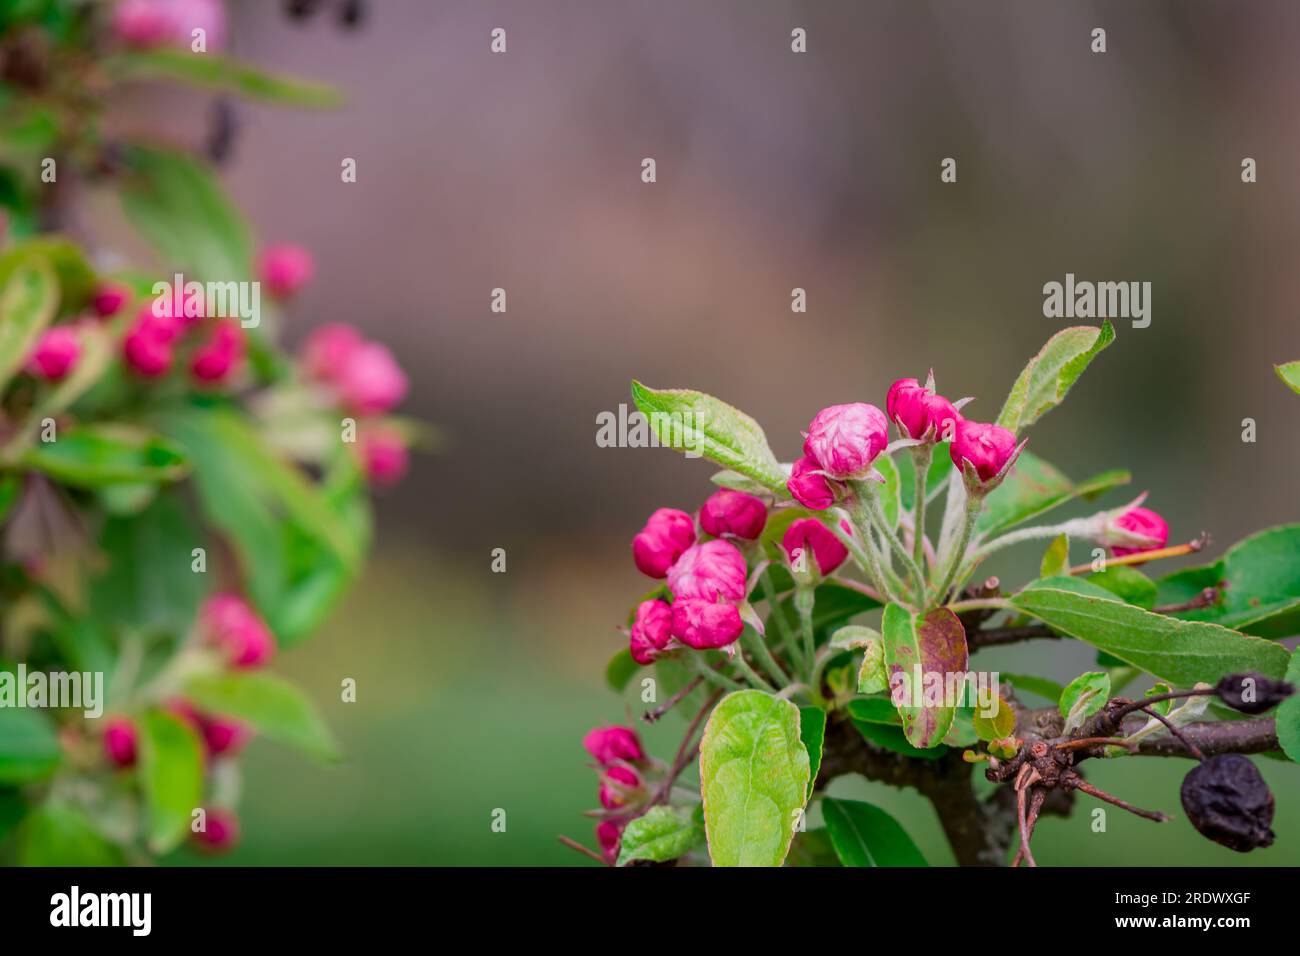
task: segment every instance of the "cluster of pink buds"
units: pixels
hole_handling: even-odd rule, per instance
[[[748,567],[745,555],[735,542],[748,543],[757,540],[767,522],[767,504],[758,497],[724,488],[714,493],[700,509],[698,532],[695,519],[681,510],[662,508],[653,513],[631,544],[636,567],[652,578],[665,579],[673,602],[656,599],[643,601],[636,611],[630,635],[631,652],[637,663],[648,664],[663,652],[682,645],[696,649],[719,648],[732,644],[744,630],[739,605],[746,600]],[[710,536],[708,540],[698,541],[700,533]]]
[[[26,371],[36,377],[52,382],[61,381],[73,371],[82,353],[82,342],[75,325],[58,325],[45,330],[38,339],[26,362]]]
[[[177,310],[169,299],[144,304],[127,330],[123,342],[123,357],[129,368],[138,375],[147,379],[157,379],[169,373],[176,364],[178,350],[189,349],[189,370],[194,383],[208,387],[229,383],[243,366],[246,348],[246,333],[238,320],[226,317],[207,320],[184,308]]]
[[[649,794],[642,775],[647,756],[635,731],[631,727],[609,726],[592,729],[584,738],[583,745],[595,762],[600,778],[598,797],[605,814],[596,827],[596,836],[606,862],[611,864],[617,859],[622,832],[627,823],[638,815]]]
[[[243,669],[262,666],[274,655],[275,639],[266,623],[252,606],[239,595],[229,592],[222,592],[210,596],[199,611],[199,627],[205,639],[219,650],[232,667]]]
[[[407,378],[387,347],[380,343],[366,340],[354,327],[340,323],[333,323],[316,328],[305,342],[301,360],[304,377],[324,387],[341,407],[360,418],[358,426],[360,456],[368,478],[379,484],[393,484],[406,473],[409,457],[405,435],[378,417],[393,409],[405,397],[408,387]]]

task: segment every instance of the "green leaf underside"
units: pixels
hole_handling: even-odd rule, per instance
[[[1056,536],[1048,546],[1040,563],[1040,573],[1042,577],[1050,577],[1068,575],[1069,565],[1069,540],[1067,535],[1063,533]]]
[[[1054,702],[1058,701],[1064,689],[1062,685],[1050,679],[1031,675],[1016,674],[1003,672],[1000,679],[1011,683],[1016,690],[1032,693],[1049,701]]]
[[[43,711],[4,706],[0,710],[0,784],[7,785],[28,783],[48,777],[58,766],[61,760],[61,751],[55,726]]]
[[[187,834],[193,811],[201,806],[204,768],[202,745],[194,729],[185,721],[169,713],[154,710],[145,714],[141,721],[139,777],[146,807],[148,841],[154,852],[164,853],[178,845]]]
[[[1077,484],[1050,463],[1026,450],[1021,455],[1010,473],[1000,486],[987,496],[976,529],[984,535],[1000,532],[1038,516],[1078,498],[1091,500],[1112,489],[1129,483],[1131,476],[1128,471],[1114,470],[1103,472]]]
[[[928,866],[927,861],[899,823],[883,810],[867,802],[835,799],[827,797],[822,800],[823,814],[833,847],[842,864],[847,867],[885,867]]]
[[[1201,682],[1215,683],[1224,673],[1249,669],[1277,678],[1286,670],[1287,652],[1282,646],[1210,623],[1184,621],[1125,604],[1109,592],[1090,583],[1073,578],[1051,578],[1034,582],[1010,598],[1015,607],[1044,621],[1048,625],[1182,688]]]
[[[800,712],[794,704],[754,690],[743,690],[725,696],[714,709],[705,728],[700,750],[700,774],[709,854],[715,866],[780,866],[787,854],[798,818],[797,813],[805,805],[810,774],[810,759],[800,737]]]
[[[627,686],[641,666],[632,658],[629,647],[623,647],[611,658],[606,667],[606,682],[611,689],[617,692],[622,692]]]
[[[67,430],[53,442],[37,442],[23,455],[22,464],[47,475],[57,482],[78,488],[97,488],[118,484],[150,484],[175,482],[185,475],[187,467],[185,457],[180,449],[168,441],[144,429],[117,425],[86,425]]]
[[[1111,686],[1109,674],[1102,672],[1088,672],[1077,677],[1065,687],[1058,702],[1058,709],[1065,722],[1065,730],[1069,732],[1080,727],[1085,719],[1098,712],[1109,698]]]
[[[725,468],[753,479],[783,497],[789,497],[785,487],[787,476],[772,452],[761,426],[748,415],[712,396],[696,391],[681,389],[655,390],[633,380],[632,394],[635,405],[648,418],[651,429],[662,443],[683,452],[699,453]]]
[[[103,836],[83,811],[63,801],[52,799],[27,816],[17,834],[17,862],[23,866],[67,866],[88,867],[123,866],[124,860],[121,850]]]
[[[624,866],[634,861],[666,862],[680,858],[704,842],[704,830],[695,814],[687,810],[660,805],[652,808],[641,816],[629,822],[622,834],[617,865]]]
[[[894,529],[898,527],[901,512],[900,483],[900,474],[893,457],[882,455],[875,460],[875,468],[884,478],[883,484],[879,485],[877,492],[885,519],[889,528]]]
[[[273,674],[255,673],[196,676],[186,683],[186,695],[199,710],[244,720],[269,739],[294,748],[320,760],[338,760],[338,749],[327,727],[309,699],[294,686]]]
[[[811,797],[819,770],[822,756],[826,723],[826,712],[820,708],[813,706],[800,706],[799,710],[800,714],[800,737],[809,758],[809,772],[807,796]]]
[[[1036,356],[1032,358],[1016,381],[997,419],[997,424],[1018,434],[1061,402],[1068,391],[1095,357],[1115,339],[1115,331],[1109,319],[1104,319],[1101,327],[1079,326],[1064,329],[1052,336]]]
[[[1214,564],[1186,568],[1159,580],[1159,603],[1180,603],[1194,598],[1206,587],[1223,587],[1217,604],[1180,613],[1178,617],[1188,620],[1210,621],[1261,637],[1276,638],[1287,637],[1300,633],[1300,523],[1265,529],[1237,542]]]
[[[906,738],[915,746],[924,749],[940,744],[953,721],[954,707],[926,706],[922,698],[924,687],[916,687],[917,669],[924,680],[935,674],[945,678],[949,673],[963,673],[967,670],[968,656],[964,630],[959,619],[948,608],[937,608],[921,618],[899,605],[886,605],[882,623],[886,665],[892,681],[899,674],[912,689],[912,704],[898,708]]]
[[[53,270],[43,258],[33,256],[18,262],[0,288],[0,392],[22,367],[40,335],[53,319],[58,309],[58,288]]]

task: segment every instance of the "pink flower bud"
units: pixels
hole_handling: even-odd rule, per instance
[[[232,319],[222,319],[215,324],[210,339],[198,348],[193,355],[191,370],[194,377],[201,382],[218,383],[229,377],[241,365],[244,355],[245,340],[243,330],[239,323]]]
[[[202,734],[209,756],[236,756],[252,737],[252,730],[248,725],[232,719],[220,717],[207,717],[202,720]]]
[[[171,367],[174,357],[174,343],[180,333],[179,321],[168,316],[157,317],[147,305],[139,313],[125,336],[123,347],[124,357],[129,367],[145,377],[157,377],[166,373]]]
[[[154,47],[163,43],[189,48],[193,39],[193,30],[200,28],[204,30],[206,50],[217,51],[224,45],[226,25],[225,11],[220,0],[121,0],[114,10],[111,24],[114,35],[121,43],[138,48]]]
[[[782,547],[792,562],[797,561],[797,552],[807,556],[810,552],[820,574],[824,576],[830,574],[840,566],[848,556],[848,550],[836,535],[819,520],[814,518],[805,518],[793,521],[782,537]],[[850,525],[841,521],[841,526],[847,531]]]
[[[595,829],[597,841],[600,847],[605,860],[612,865],[617,859],[619,852],[624,824],[616,820],[604,820],[597,824]]]
[[[303,347],[302,360],[304,371],[308,377],[332,383],[338,379],[351,356],[365,341],[355,328],[342,323],[330,323],[316,328],[308,337]]]
[[[586,735],[583,741],[583,746],[600,765],[605,766],[620,761],[636,762],[644,759],[645,754],[638,736],[632,728],[620,726],[596,727]]]
[[[238,821],[233,812],[219,808],[206,808],[205,812],[204,829],[198,832],[192,832],[191,839],[194,846],[200,850],[213,853],[230,851],[238,843],[240,834]]]
[[[962,419],[957,422],[956,432],[950,448],[951,459],[958,469],[962,468],[963,461],[970,462],[982,482],[988,482],[997,477],[1016,452],[1017,442],[1015,434],[1007,429],[994,424],[982,423]]]
[[[211,595],[199,611],[201,624],[209,640],[224,651],[231,665],[238,668],[252,668],[266,663],[273,655],[275,648],[274,637],[256,611],[240,596],[228,592]]]
[[[601,778],[599,790],[599,799],[602,806],[608,809],[613,809],[623,806],[636,799],[642,786],[641,778],[634,770],[625,766],[614,766],[607,769]]]
[[[390,486],[399,482],[405,476],[409,463],[409,453],[404,437],[398,430],[375,424],[367,424],[362,428],[359,445],[362,462],[367,478],[376,485]]]
[[[118,313],[129,301],[131,297],[131,290],[122,283],[106,282],[97,288],[92,298],[92,307],[98,316],[102,318],[108,318]]]
[[[727,535],[749,540],[758,539],[767,520],[767,511],[765,503],[755,496],[729,489],[723,489],[716,492],[706,500],[700,511],[700,524],[705,532],[716,537]]]
[[[1120,557],[1125,555],[1160,549],[1167,546],[1169,535],[1168,523],[1157,513],[1144,507],[1133,507],[1115,519],[1114,524],[1122,530],[1152,539],[1153,543],[1149,546],[1139,547],[1112,546],[1114,556]]]
[[[741,634],[744,626],[738,610],[734,605],[695,599],[679,599],[672,604],[672,636],[694,649],[720,648],[734,642]]]
[[[39,338],[26,363],[26,369],[30,374],[49,381],[59,381],[66,377],[74,368],[81,354],[81,343],[75,329],[67,325],[59,325],[46,329]]]
[[[665,602],[660,600],[646,600],[638,605],[630,634],[630,649],[633,659],[642,666],[652,663],[658,655],[668,644],[671,639],[672,617],[671,607]]]
[[[872,462],[888,446],[888,422],[883,412],[874,406],[862,402],[828,407],[819,412],[810,424],[804,444],[804,453],[815,460],[829,477],[842,480],[866,477],[871,470]]]
[[[165,703],[164,710],[188,724],[201,738],[203,719],[195,707],[182,697],[172,697]]]
[[[113,33],[119,41],[137,48],[155,46],[168,40],[172,31],[172,21],[162,0],[123,0],[114,8],[111,25]]]
[[[137,758],[137,732],[133,723],[128,718],[117,717],[107,720],[103,740],[105,755],[114,766],[121,768],[133,766]]]
[[[897,423],[907,436],[914,439],[922,439],[928,435],[932,440],[941,441],[951,437],[955,424],[961,417],[949,401],[921,384],[914,378],[905,378],[895,382],[889,389],[886,406],[890,419]]]
[[[267,247],[260,256],[259,269],[261,279],[268,287],[274,297],[283,299],[295,294],[313,277],[315,270],[314,259],[307,250],[297,245],[284,243]]]
[[[408,383],[405,375],[386,346],[373,342],[365,342],[351,352],[343,366],[335,383],[343,402],[351,409],[361,414],[378,414],[388,411],[399,403],[406,394]]]
[[[835,494],[821,470],[819,464],[811,457],[806,455],[793,464],[790,478],[787,482],[787,488],[795,500],[805,507],[814,510],[825,510],[835,503]]]
[[[652,578],[662,579],[681,555],[695,540],[694,522],[688,514],[676,509],[660,508],[652,514],[641,531],[633,539],[632,547],[635,564],[641,572]]]
[[[668,572],[667,580],[674,597],[680,599],[697,599],[712,603],[720,597],[732,601],[744,600],[747,592],[747,570],[745,558],[731,542],[718,539],[694,545],[684,551]]]

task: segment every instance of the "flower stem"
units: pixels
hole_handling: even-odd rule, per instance
[[[735,691],[745,689],[744,685],[719,673],[712,667],[698,654],[688,654],[687,659],[697,674],[707,682],[718,688],[729,691]]]
[[[769,570],[765,569],[760,578],[760,585],[769,610],[769,616],[776,621],[776,626],[789,659],[792,664],[796,664],[799,659],[799,648],[793,632],[788,625],[780,603],[776,598],[775,591],[772,585]]]
[[[772,679],[777,687],[783,686],[789,682],[788,676],[767,647],[764,636],[751,629],[747,628],[751,635],[750,642],[754,655],[758,662]]]
[[[942,603],[954,583],[958,571],[965,559],[965,554],[974,532],[977,521],[982,508],[982,495],[968,494],[962,528],[958,542],[949,558],[948,569],[934,595],[936,601]]]
[[[775,693],[776,688],[766,681],[749,663],[746,659],[743,649],[737,649],[734,660],[737,666],[743,675],[752,687],[771,693]]]
[[[815,659],[815,641],[812,615],[815,601],[813,588],[800,586],[796,588],[794,602],[799,618],[803,643],[803,650],[806,672],[811,674]]]
[[[914,538],[913,557],[914,562],[918,567],[922,565],[924,557],[926,498],[926,487],[933,451],[933,445],[928,443],[912,449],[915,477],[913,534]]]
[[[868,515],[884,536],[887,542],[899,555],[907,571],[912,577],[915,588],[914,593],[921,599],[924,595],[925,579],[917,563],[900,540],[885,516],[875,489],[867,482],[857,482],[856,489],[865,500]]]

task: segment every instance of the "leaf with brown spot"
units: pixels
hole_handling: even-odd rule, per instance
[[[886,606],[883,618],[885,660],[895,701],[902,699],[907,703],[898,707],[907,740],[919,749],[939,746],[953,721],[956,707],[926,702],[925,686],[937,677],[947,683],[947,675],[967,672],[968,652],[964,628],[955,614],[947,608],[938,608],[921,617],[896,604]],[[921,679],[920,687],[916,686],[918,671]]]

